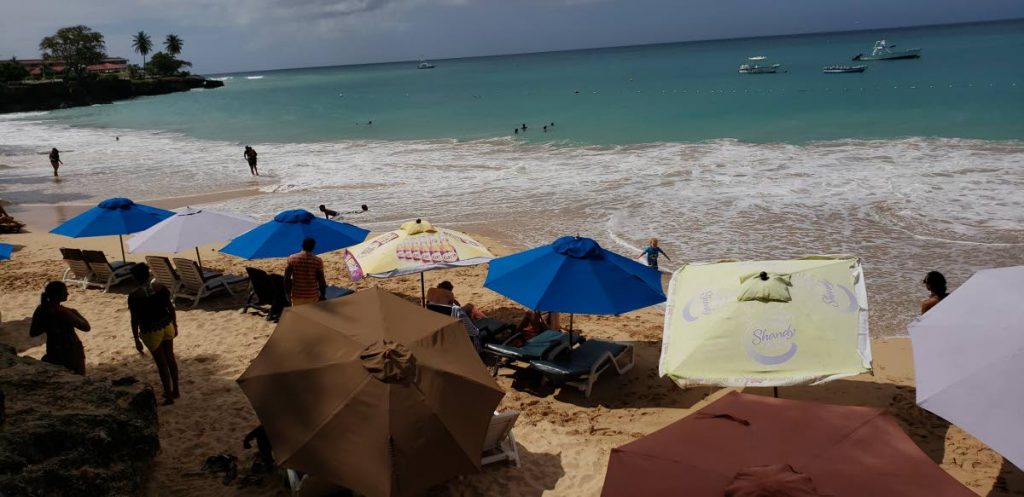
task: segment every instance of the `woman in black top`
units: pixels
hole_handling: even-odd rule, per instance
[[[61,281],[51,281],[46,286],[39,305],[34,312],[30,327],[30,336],[34,337],[46,333],[46,353],[41,360],[53,364],[63,366],[80,375],[85,375],[85,364],[84,347],[74,331],[76,328],[87,333],[91,328],[87,320],[76,310],[61,305],[68,297],[67,286]]]
[[[169,290],[158,283],[151,282],[149,267],[144,263],[134,265],[130,272],[142,286],[128,295],[128,305],[131,316],[131,325],[136,348],[140,354],[144,354],[143,345],[150,350],[159,373],[164,392],[164,405],[169,405],[180,396],[178,381],[178,369],[173,350],[173,340],[177,335],[176,315]]]
[[[58,175],[58,170],[59,166],[63,164],[60,158],[58,149],[54,147],[51,151],[49,155],[49,159],[54,171],[54,176],[57,177]]]

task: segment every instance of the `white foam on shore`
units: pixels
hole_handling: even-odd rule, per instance
[[[371,211],[351,220],[370,229],[391,229],[401,220],[418,217],[458,228],[498,230],[507,233],[506,241],[517,246],[541,245],[567,233],[589,236],[623,253],[637,252],[647,238],[657,237],[674,261],[789,257],[817,253],[854,253],[864,258],[873,290],[886,297],[872,310],[885,315],[912,306],[921,272],[936,268],[969,272],[972,268],[1024,263],[1024,143],[952,139],[844,140],[797,145],[744,143],[733,140],[617,146],[524,143],[506,139],[478,140],[364,141],[270,144],[254,143],[263,177],[251,178],[239,143],[196,139],[170,132],[75,128],[25,117],[0,120],[0,162],[11,167],[0,171],[0,197],[17,202],[84,202],[114,196],[156,198],[259,187],[266,195],[224,201],[219,207],[265,218],[288,208],[314,209],[322,203],[343,211],[367,203]],[[62,150],[62,183],[53,183],[46,155],[52,145]]]
[[[257,80],[262,79],[265,77],[262,75],[255,75],[253,76],[246,76],[246,78],[244,79],[251,80]]]

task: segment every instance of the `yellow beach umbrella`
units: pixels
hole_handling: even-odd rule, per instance
[[[733,262],[686,265],[675,272],[670,282],[659,370],[660,376],[668,376],[684,387],[696,384],[730,386],[778,386],[824,382],[865,372],[871,368],[867,297],[862,268],[858,258],[821,256],[794,260]]]
[[[387,278],[417,273],[421,273],[421,294],[423,290],[423,271],[474,265],[488,262],[495,257],[484,245],[462,232],[433,226],[425,220],[418,219],[402,224],[398,230],[390,231],[351,247],[345,251],[344,258],[352,280],[357,281],[366,277]]]

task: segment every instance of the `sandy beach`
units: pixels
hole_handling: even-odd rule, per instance
[[[500,464],[431,490],[430,495],[445,496],[509,495],[518,497],[563,496],[597,497],[600,493],[610,450],[659,429],[727,393],[729,389],[705,387],[683,390],[656,375],[663,316],[656,307],[620,316],[577,316],[576,325],[586,336],[634,343],[637,351],[637,366],[623,377],[603,376],[589,400],[576,391],[528,393],[514,389],[511,377],[500,375],[497,382],[507,393],[499,408],[522,412],[515,431],[522,460],[520,469]],[[242,449],[242,437],[259,422],[235,381],[262,347],[274,326],[258,315],[238,313],[247,297],[241,293],[204,299],[195,309],[178,300],[180,333],[175,345],[181,372],[182,398],[172,406],[159,409],[161,450],[152,469],[147,496],[237,495],[242,496],[286,496],[282,481],[268,476],[262,484],[245,488],[222,486],[220,478],[199,471],[206,457],[227,452],[238,456],[243,475],[256,451]],[[781,397],[884,408],[890,412],[923,451],[957,479],[981,496],[1024,496],[1024,474],[966,432],[915,406],[911,344],[906,338],[874,341],[875,373],[814,387],[781,388]],[[119,254],[116,237],[71,240],[35,228],[33,233],[0,235],[0,242],[15,244],[13,260],[0,263],[0,310],[3,314],[0,341],[15,347],[21,354],[39,359],[44,353],[45,341],[28,337],[30,318],[44,283],[59,278],[65,269],[57,249],[64,246],[103,249],[111,259]],[[132,284],[119,284],[108,293],[71,287],[67,305],[77,309],[92,322],[92,332],[80,334],[85,347],[88,377],[99,382],[129,375],[158,386],[157,373],[149,356],[141,356],[134,350],[125,301]],[[428,286],[445,279],[452,281],[459,300],[476,304],[494,317],[511,320],[522,316],[520,306],[482,287],[487,267],[481,266],[426,274]],[[358,289],[379,286],[415,302],[420,296],[418,276],[380,280],[349,281],[340,253],[324,254],[328,283]],[[211,246],[201,248],[204,265],[227,273],[243,274],[246,265],[282,273],[284,260],[246,261],[217,253]],[[483,239],[497,255],[510,252],[497,240]],[[747,389],[751,393],[770,395],[768,389]],[[143,261],[142,254],[129,254],[129,260]]]

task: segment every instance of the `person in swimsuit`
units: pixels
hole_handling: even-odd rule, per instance
[[[925,313],[936,305],[948,295],[946,279],[942,273],[935,271],[930,271],[924,279],[923,283],[930,294],[928,298],[921,302],[921,314]]]
[[[254,149],[250,146],[246,146],[243,155],[247,161],[250,168],[251,174],[254,176],[259,176],[257,165],[257,154]]]
[[[60,158],[58,149],[52,148],[49,154],[49,159],[54,172],[54,177],[58,177],[58,172],[59,166],[63,164]]]
[[[663,250],[658,247],[658,240],[655,238],[651,238],[649,242],[649,246],[645,248],[641,254],[641,256],[646,255],[648,266],[658,271],[658,259],[659,255],[664,255],[668,261],[672,261]]]
[[[429,304],[435,304],[449,306],[456,305],[456,306],[460,305],[453,292],[454,287],[450,281],[441,281],[435,288],[428,289],[426,293],[426,302]]]
[[[39,305],[33,314],[29,334],[33,337],[46,333],[46,351],[41,361],[65,367],[79,375],[85,375],[85,361],[84,348],[74,329],[86,332],[91,330],[90,324],[77,310],[60,305],[68,299],[67,287],[62,281],[51,281],[46,285]]]
[[[136,348],[140,354],[144,354],[143,345],[149,350],[157,367],[163,389],[164,405],[170,405],[180,396],[177,365],[173,350],[173,340],[178,334],[175,311],[169,290],[161,284],[152,282],[148,265],[143,262],[134,266],[131,270],[133,276],[141,286],[128,295],[128,305],[131,317],[131,326]]]

